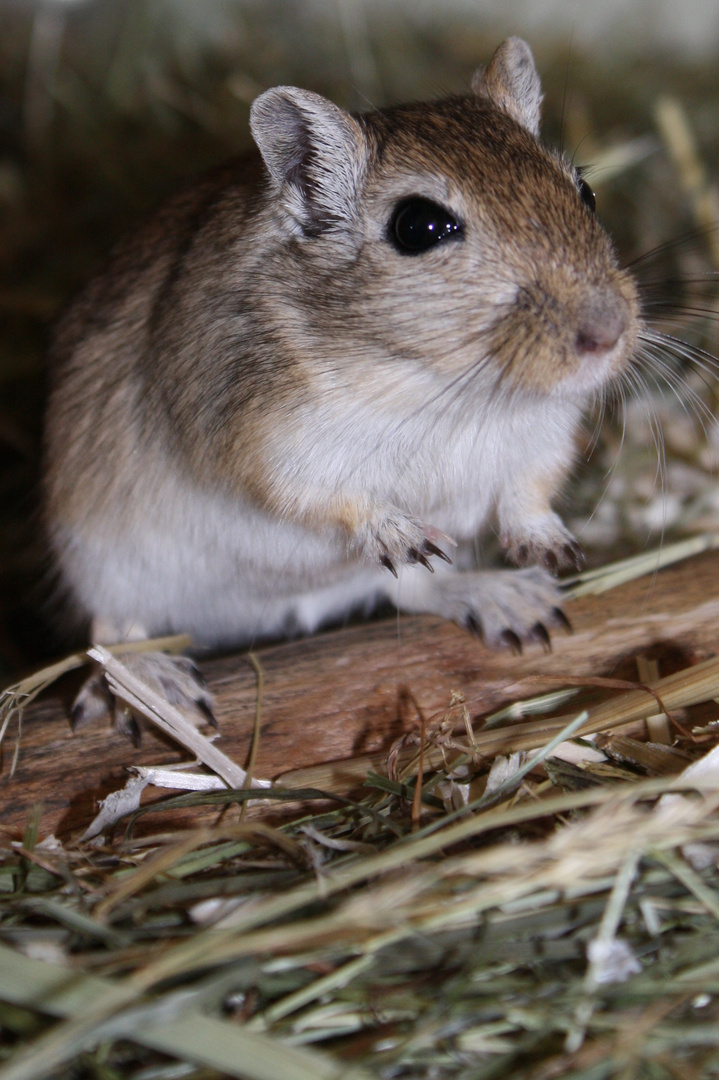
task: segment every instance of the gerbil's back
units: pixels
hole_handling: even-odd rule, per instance
[[[168,434],[163,413],[151,391],[152,354],[158,349],[152,325],[166,293],[187,262],[203,257],[195,251],[198,235],[208,232],[203,226],[217,217],[227,217],[240,229],[259,168],[257,154],[222,166],[182,190],[114,250],[106,265],[75,299],[57,326],[49,357],[50,394],[45,431],[45,486],[48,521],[71,519],[86,512],[88,500],[110,501],[119,486],[132,487],[139,448],[164,444]],[[163,362],[172,364],[172,354],[163,349]]]

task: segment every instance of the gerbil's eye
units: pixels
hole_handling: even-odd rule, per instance
[[[461,233],[461,227],[458,221],[444,208],[428,199],[416,196],[405,199],[399,203],[390,221],[389,228],[389,239],[402,254],[420,254],[435,246],[446,238]]]
[[[588,208],[593,212],[596,210],[596,201],[594,192],[582,175],[578,171],[577,176],[577,187],[581,199]]]

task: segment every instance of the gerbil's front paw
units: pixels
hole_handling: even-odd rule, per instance
[[[556,514],[552,514],[535,521],[521,530],[504,533],[501,538],[501,542],[511,560],[520,567],[531,565],[542,565],[555,576],[562,571],[582,570],[585,560],[584,554],[581,547]]]
[[[378,562],[396,577],[398,565],[420,563],[431,572],[435,571],[429,559],[435,556],[451,564],[451,559],[439,545],[456,546],[452,539],[439,530],[397,510],[389,510],[381,515],[368,529],[368,535],[362,545],[366,555],[371,559]]]
[[[216,722],[212,712],[213,700],[203,676],[192,660],[182,656],[171,656],[158,652],[127,652],[122,655],[122,661],[135,675],[172,704],[178,707],[196,724],[207,722],[216,727]],[[115,728],[138,746],[141,740],[141,730],[135,717],[125,703],[111,693],[102,673],[98,672],[87,679],[77,696],[72,708],[71,719],[73,731],[90,723],[102,720],[109,722],[114,719]]]

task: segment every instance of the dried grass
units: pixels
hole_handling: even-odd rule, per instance
[[[719,660],[711,659],[645,686],[591,678],[471,722],[458,696],[443,717],[425,719],[421,746],[399,743],[375,773],[364,773],[364,795],[353,802],[330,781],[321,805],[317,770],[298,772],[268,790],[242,788],[173,796],[105,823],[102,835],[64,846],[52,837],[39,841],[31,821],[22,842],[0,851],[0,1055],[0,1080],[84,1075],[161,1077],[226,1075],[261,1080],[313,1077],[542,1077],[711,1076],[718,1072],[719,914],[719,724],[693,708],[719,699]],[[209,804],[219,809],[216,825],[134,839],[133,822],[159,808]],[[674,728],[665,745],[648,743],[640,725],[661,712]],[[259,809],[264,799],[288,801],[291,811],[284,825],[268,825]],[[251,799],[256,808],[251,819],[225,808]],[[127,695],[136,700],[146,693],[136,680]]]

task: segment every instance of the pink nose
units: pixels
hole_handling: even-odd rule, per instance
[[[627,314],[623,304],[617,297],[599,295],[592,300],[579,315],[575,341],[578,353],[590,354],[607,352],[614,348],[627,327]]]

